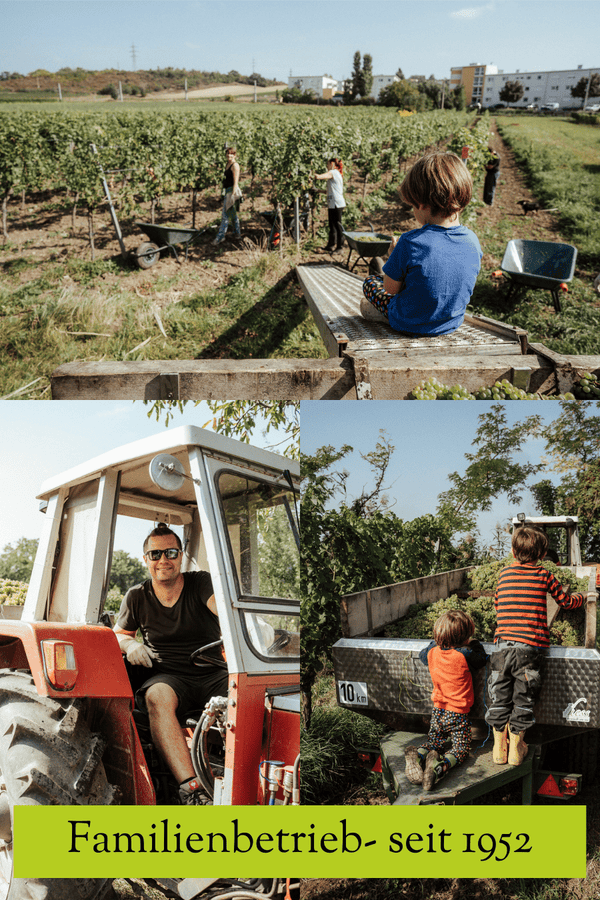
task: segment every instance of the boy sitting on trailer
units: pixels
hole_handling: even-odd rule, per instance
[[[472,671],[482,668],[486,661],[486,653],[481,643],[473,638],[475,627],[472,619],[461,610],[449,610],[439,617],[433,627],[433,641],[419,654],[419,658],[429,669],[433,683],[432,701],[434,705],[428,737],[419,747],[410,746],[405,749],[406,776],[411,783],[423,785],[424,790],[428,791],[453,767],[467,759],[471,743],[471,729],[468,718],[474,699]],[[452,750],[444,753],[444,749],[448,735],[452,741]]]
[[[497,624],[495,635],[496,650],[491,656],[489,684],[490,705],[484,719],[493,727],[494,737],[493,761],[498,764],[521,765],[527,754],[528,746],[523,739],[525,731],[535,723],[533,708],[542,684],[541,672],[546,648],[550,646],[547,619],[547,592],[565,609],[572,610],[582,607],[584,595],[580,593],[569,595],[550,572],[538,562],[544,557],[548,548],[548,538],[542,530],[535,527],[522,525],[514,531],[512,539],[512,552],[516,562],[504,568],[499,576],[495,597]]]
[[[472,180],[466,165],[452,152],[435,152],[422,157],[409,171],[400,187],[401,198],[412,206],[419,228],[401,235],[383,269],[384,276],[375,275],[366,279],[362,288],[368,303],[361,302],[361,313],[365,318],[386,320],[392,328],[406,335],[440,335],[453,332],[461,326],[480,268],[482,253],[478,238],[470,229],[460,225],[459,217],[472,198]]]

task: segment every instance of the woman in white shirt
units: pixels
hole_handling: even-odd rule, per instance
[[[316,174],[315,178],[319,180],[327,180],[327,195],[329,230],[329,237],[327,245],[324,249],[328,251],[338,251],[342,250],[343,240],[342,213],[346,205],[343,194],[343,164],[341,160],[336,158],[330,158],[327,164],[327,171],[322,174]]]

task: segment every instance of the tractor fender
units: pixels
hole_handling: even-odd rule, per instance
[[[104,698],[119,697],[132,699],[133,695],[117,639],[112,629],[102,625],[70,624],[62,622],[29,622],[10,620],[0,620],[0,668],[29,669],[39,694],[58,698],[75,697],[89,697]],[[59,690],[50,683],[46,674],[41,643],[46,640],[57,640],[69,642],[73,645],[77,667],[77,676],[72,690]]]

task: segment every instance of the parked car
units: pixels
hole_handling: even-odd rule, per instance
[[[594,105],[589,105],[585,106],[584,111],[593,113],[597,113],[600,112],[600,104],[592,104]]]
[[[557,110],[560,108],[560,104],[555,102],[556,103],[547,103],[543,105],[542,105],[541,109],[544,110]]]

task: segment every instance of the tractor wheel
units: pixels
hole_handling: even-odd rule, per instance
[[[112,804],[116,802],[114,788],[108,783],[101,759],[105,743],[100,736],[91,732],[85,720],[86,701],[78,699],[59,700],[39,695],[29,672],[0,669],[0,900],[104,900],[112,895],[112,881],[104,879],[13,879],[12,850],[13,806],[18,805],[65,805]]]
[[[158,259],[159,259],[160,253],[158,246],[151,242],[145,242],[140,245],[135,253],[136,264],[142,269],[148,269],[153,266]]]

